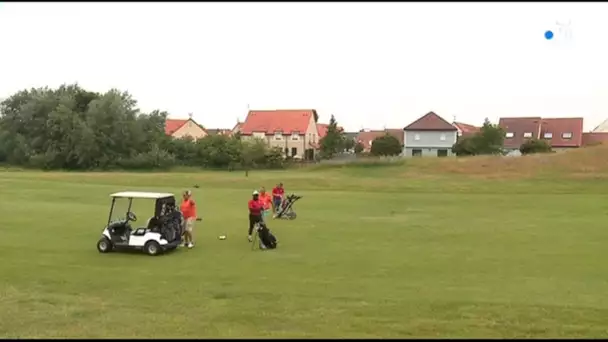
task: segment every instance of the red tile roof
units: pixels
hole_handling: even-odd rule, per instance
[[[545,138],[545,133],[551,133],[552,137],[547,141],[550,141],[552,147],[578,147],[582,146],[583,118],[545,118],[547,119],[542,119],[541,138]],[[564,136],[569,133],[570,136]]]
[[[317,123],[317,128],[319,139],[321,139],[326,135],[329,124]],[[337,126],[338,130],[343,132],[344,131],[343,127]]]
[[[403,145],[404,138],[403,129],[387,129],[385,130],[378,130],[360,131],[355,138],[355,141],[362,144],[364,151],[368,152],[371,150],[371,146],[374,139],[381,137],[388,133],[396,138],[400,141],[401,145]]]
[[[251,110],[248,114],[246,119],[241,128],[241,134],[245,135],[249,135],[255,132],[263,132],[267,134],[273,134],[278,131],[280,131],[284,134],[292,134],[293,132],[297,132],[301,134],[305,134],[308,128],[310,122],[310,118],[314,117],[313,110]]]
[[[538,138],[539,134],[541,118],[539,117],[511,117],[507,118],[499,118],[499,126],[505,131],[506,135],[504,141],[504,147],[518,150],[523,143],[528,138],[524,138],[524,133],[532,133],[531,137]],[[512,138],[507,136],[512,133]]]
[[[409,131],[457,131],[457,128],[433,112],[430,112],[408,125],[402,130]]]
[[[460,133],[464,136],[472,135],[480,131],[480,127],[464,123],[458,122],[454,122],[453,125],[458,129]]]
[[[519,148],[528,138],[523,136],[526,133],[532,133],[530,138],[545,139],[545,133],[551,133],[551,138],[546,138],[552,147],[578,147],[582,146],[582,140],[583,118],[554,118],[528,117],[515,117],[511,118],[501,118],[498,125],[503,128],[507,134],[513,133],[513,137],[505,137],[504,146],[508,148]],[[565,137],[566,133],[570,133],[572,137]]]
[[[165,132],[167,135],[171,135],[183,126],[190,120],[188,119],[184,119],[186,120],[180,119],[166,119],[165,126]]]
[[[586,133],[582,133],[582,145],[585,146],[591,146],[603,144],[608,144],[608,132],[590,132]]]

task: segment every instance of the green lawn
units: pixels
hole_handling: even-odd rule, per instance
[[[331,337],[608,337],[608,218],[608,180],[530,180],[478,181],[461,177],[399,177],[401,165],[383,168],[355,168],[277,172],[254,172],[246,179],[242,173],[179,173],[165,174],[0,172],[0,337],[141,337]],[[201,187],[193,191],[203,220],[197,225],[197,248],[155,257],[134,253],[99,254],[95,246],[107,218],[110,192],[125,190],[170,191],[177,193],[197,183]],[[246,202],[255,186],[270,187],[280,179],[289,190],[305,196],[296,206],[299,216],[295,221],[270,221],[270,227],[281,242],[277,251],[252,251],[246,239],[247,219]],[[137,206],[136,212],[144,222],[148,207]]]

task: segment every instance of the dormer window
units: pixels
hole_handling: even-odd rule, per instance
[[[514,137],[514,133],[512,132],[507,132],[505,135],[506,138],[512,138]]]
[[[544,138],[547,139],[552,139],[552,133],[548,132],[547,132],[545,133],[544,134]]]
[[[562,136],[563,139],[572,139],[572,135],[573,136],[571,132],[565,132],[567,133],[563,133]]]
[[[295,131],[293,132],[292,132],[291,136],[291,140],[299,140],[299,134],[300,136],[299,132]]]
[[[523,136],[525,137],[523,138],[530,138],[532,137],[532,133],[530,132],[525,132]]]
[[[282,138],[282,132],[280,131],[276,131],[274,134],[275,140],[282,140],[283,136]]]

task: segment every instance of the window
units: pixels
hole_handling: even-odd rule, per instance
[[[299,132],[292,132],[291,139],[292,140],[299,140]]]
[[[445,141],[446,139],[446,134],[441,134],[440,139],[441,141]]]
[[[294,147],[291,149],[292,157],[297,155],[297,149],[298,148]]]
[[[553,133],[548,132],[544,133],[544,138],[546,139],[550,139],[552,138],[552,134]]]
[[[563,139],[571,139],[572,137],[572,133],[570,132],[565,132],[567,133],[563,133],[562,136]]]
[[[419,134],[415,134],[414,136],[414,140],[418,141],[419,139],[420,141],[420,135]]]
[[[413,149],[412,152],[412,156],[415,157],[421,157],[422,155],[422,150],[420,149]]]
[[[437,156],[440,157],[447,157],[448,155],[448,150],[446,149],[441,149],[437,150]]]
[[[265,133],[261,132],[254,132],[253,135],[254,138],[265,138]]]
[[[507,132],[505,136],[507,138],[512,138],[514,137],[514,133],[512,132]]]
[[[523,138],[530,138],[532,137],[532,133],[530,132],[525,132],[523,136],[525,137]]]
[[[282,132],[280,131],[278,131],[274,133],[275,140],[282,140]]]

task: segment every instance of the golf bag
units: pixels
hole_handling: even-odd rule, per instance
[[[277,241],[276,237],[272,234],[264,222],[258,223],[256,228],[259,239],[259,245],[260,249],[275,249],[277,246]]]
[[[275,217],[276,218],[287,219],[291,220],[295,219],[297,215],[293,208],[294,203],[298,200],[302,198],[302,196],[298,196],[294,194],[291,194],[285,198],[281,204],[280,208],[277,213]]]

